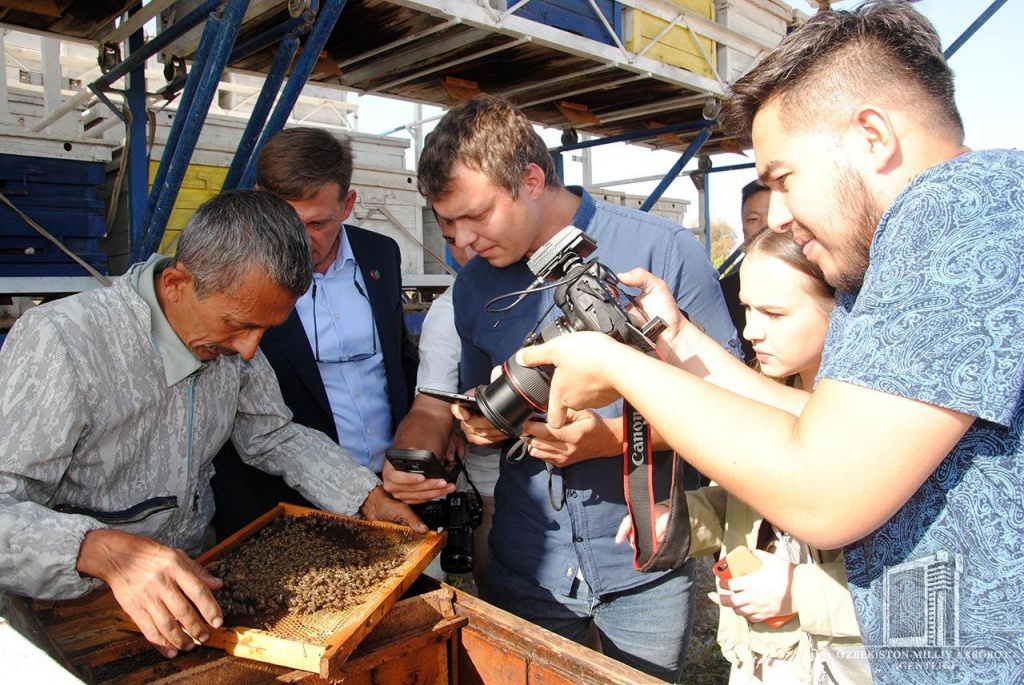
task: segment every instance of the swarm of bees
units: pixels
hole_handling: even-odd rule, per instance
[[[298,614],[311,614],[325,609],[344,611],[357,605],[403,563],[402,549],[409,536],[402,532],[381,533],[346,521],[319,516],[288,517],[279,518],[241,545],[210,565],[209,570],[224,581],[224,587],[215,594],[226,617],[242,615],[263,616],[282,610]]]

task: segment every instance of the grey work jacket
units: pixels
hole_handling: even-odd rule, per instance
[[[214,506],[210,483],[213,457],[229,438],[247,463],[284,478],[318,506],[340,513],[354,515],[379,480],[321,433],[293,424],[272,371],[261,351],[248,363],[238,357],[220,357],[177,379],[166,368],[152,333],[154,324],[167,324],[158,307],[154,313],[132,285],[146,265],[138,265],[108,288],[91,291],[30,310],[17,321],[0,352],[0,590],[41,599],[65,599],[83,595],[100,582],[80,576],[75,565],[85,533],[103,526],[125,530],[196,555],[201,549],[203,531],[212,518]]]

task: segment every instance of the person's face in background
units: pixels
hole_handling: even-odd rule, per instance
[[[355,190],[350,190],[342,197],[337,183],[327,183],[315,195],[303,200],[286,200],[302,220],[310,240],[315,273],[324,274],[336,259],[340,243],[340,236],[343,222],[351,215],[356,197]]]
[[[819,368],[833,302],[832,298],[823,292],[819,282],[780,259],[755,252],[746,256],[742,263],[740,273],[740,299],[746,309],[746,325],[742,335],[752,343],[762,372],[767,376],[783,379],[795,374],[800,378],[800,386],[809,391]]]
[[[744,240],[748,240],[762,228],[767,226],[769,205],[771,194],[768,190],[753,193],[741,206],[741,224]]]
[[[471,247],[467,246],[460,247],[456,244],[456,240],[454,234],[454,229],[450,228],[446,229],[442,227],[442,235],[453,258],[457,264],[461,267],[465,266],[477,254]]]

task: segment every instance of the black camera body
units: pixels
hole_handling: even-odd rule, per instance
[[[416,507],[418,513],[428,527],[435,530],[441,528],[447,532],[447,542],[441,553],[441,569],[448,573],[467,573],[472,570],[474,562],[473,532],[481,524],[483,515],[480,499],[466,492],[452,492],[444,498],[424,503]]]
[[[583,261],[597,249],[596,240],[575,227],[568,225],[546,243],[528,260],[528,267],[538,277],[530,292],[545,282],[554,282],[554,300],[562,314],[537,333],[531,333],[524,342],[523,347],[550,341],[563,334],[582,331],[600,332],[646,353],[654,351],[652,340],[664,330],[664,322],[657,317],[646,323],[642,329],[636,327],[625,311],[618,280],[612,271],[596,260]],[[510,437],[519,437],[522,423],[533,414],[546,412],[553,370],[551,366],[525,367],[517,363],[514,355],[503,364],[501,376],[489,385],[480,385],[476,391],[477,402],[482,412],[494,426]]]

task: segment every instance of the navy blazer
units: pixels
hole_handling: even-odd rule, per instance
[[[405,328],[401,287],[401,255],[397,243],[389,237],[360,228],[346,225],[345,229],[355,258],[361,271],[372,310],[385,368],[393,431],[408,411],[414,395],[418,356]],[[335,442],[339,442],[333,415],[313,353],[297,313],[293,310],[284,324],[267,330],[259,346],[275,371],[286,404],[293,413],[295,422],[323,432]],[[313,506],[280,477],[270,475],[243,463],[229,441],[214,460],[216,474],[212,481],[216,506],[214,525],[222,540],[282,501],[307,506]]]

